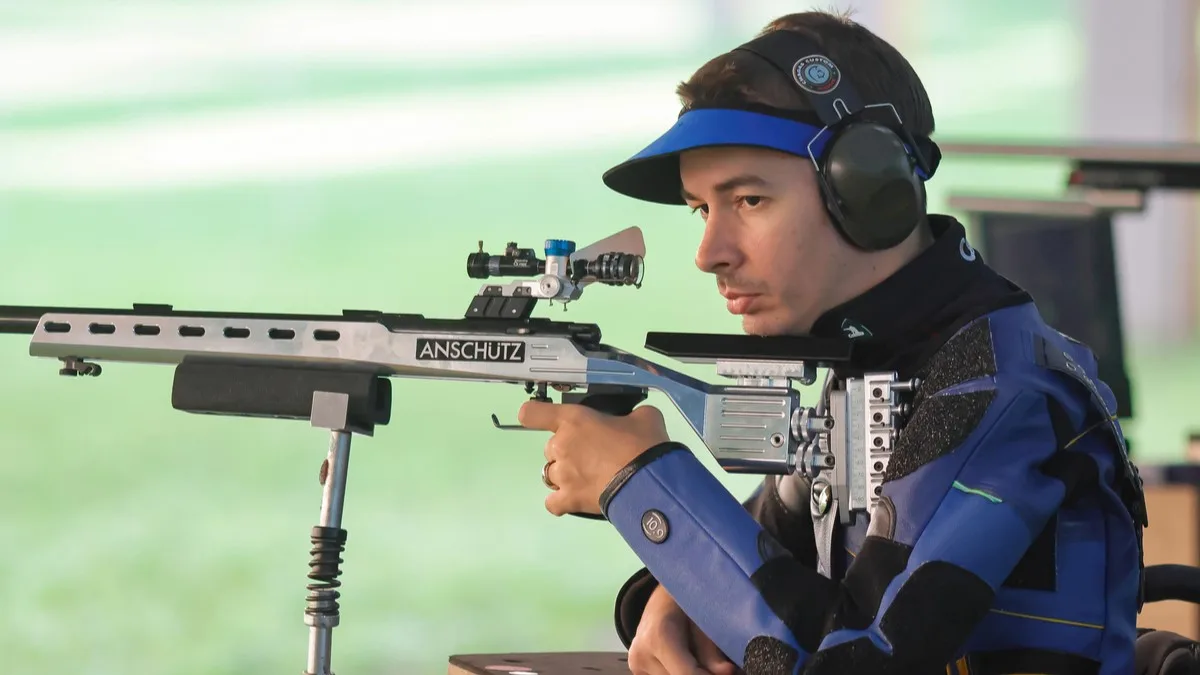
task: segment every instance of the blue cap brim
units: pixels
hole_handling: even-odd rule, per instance
[[[819,157],[832,134],[822,133],[823,127],[742,109],[692,109],[681,115],[673,126],[651,144],[629,159],[603,173],[604,184],[616,192],[645,201],[674,205],[684,204],[678,157],[685,151],[700,148],[734,146],[767,148],[803,157]]]

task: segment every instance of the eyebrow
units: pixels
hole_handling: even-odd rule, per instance
[[[755,174],[741,174],[725,180],[715,186],[714,190],[719,193],[728,192],[741,187],[767,187],[771,184],[765,179]],[[681,188],[681,195],[685,200],[700,201],[700,199],[686,190],[686,188]]]

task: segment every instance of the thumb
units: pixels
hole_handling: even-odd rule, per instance
[[[657,407],[650,405],[642,405],[632,410],[626,418],[630,419],[661,424],[665,424],[665,419],[662,412]]]

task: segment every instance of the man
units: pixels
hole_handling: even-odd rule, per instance
[[[1029,295],[987,267],[956,220],[925,213],[923,185],[938,166],[931,107],[919,78],[901,55],[871,32],[841,17],[813,12],[779,18],[749,44],[709,61],[678,89],[684,108],[676,124],[641,153],[606,174],[605,183],[624,194],[651,202],[686,204],[699,214],[705,230],[696,258],[751,335],[850,336],[861,349],[849,371],[885,370],[923,381],[888,466],[879,506],[849,527],[826,528],[801,475],[767,479],[743,508],[685,448],[667,437],[660,412],[647,406],[619,419],[578,407],[528,402],[519,415],[525,426],[552,431],[542,478],[552,489],[545,506],[556,515],[582,511],[604,514],[647,566],[627,582],[618,599],[617,633],[629,648],[629,668],[638,675],[824,673],[841,675],[899,673],[1104,675],[1132,672],[1141,579],[1141,530],[1145,522],[1139,479],[1127,459],[1110,389],[1096,379],[1095,358],[1087,348],[1044,325]],[[844,130],[847,113],[865,123]]]

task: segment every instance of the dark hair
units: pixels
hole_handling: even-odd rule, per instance
[[[853,82],[866,104],[887,102],[894,105],[906,129],[915,136],[929,138],[935,129],[931,105],[923,85],[911,65],[893,46],[844,15],[814,11],[786,15],[773,21],[764,28],[760,35],[778,30],[796,31],[816,42]],[[812,110],[802,93],[780,72],[767,62],[748,52],[732,51],[713,58],[677,87],[676,92],[685,108],[694,104],[714,106],[754,103],[795,111]]]

